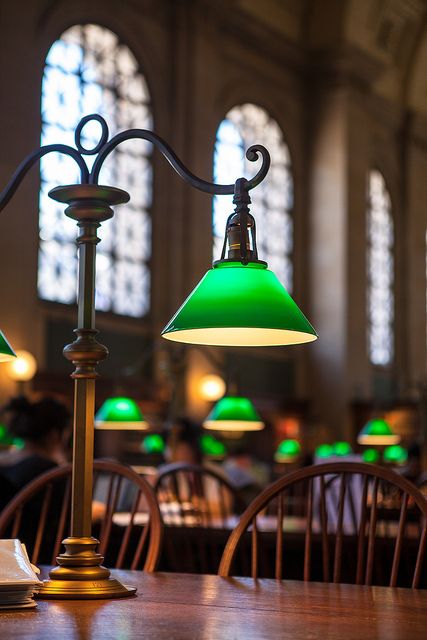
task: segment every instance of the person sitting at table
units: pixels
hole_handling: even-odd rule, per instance
[[[64,464],[67,460],[67,444],[70,432],[70,412],[63,403],[51,397],[45,397],[38,401],[32,402],[24,396],[13,398],[3,410],[9,414],[7,422],[8,431],[13,437],[22,439],[25,445],[19,449],[15,448],[0,454],[0,487],[7,487],[7,491],[1,491],[0,498],[0,508],[4,507],[14,494],[40,474],[60,464]]]

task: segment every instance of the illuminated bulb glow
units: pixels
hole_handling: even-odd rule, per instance
[[[25,350],[16,350],[16,357],[6,365],[6,370],[9,377],[16,381],[22,381],[22,382],[31,380],[34,376],[37,370],[37,363],[35,357],[29,352]]]
[[[202,378],[200,384],[200,393],[203,399],[207,401],[217,401],[225,394],[226,386],[224,380],[220,376],[213,374],[207,375]]]

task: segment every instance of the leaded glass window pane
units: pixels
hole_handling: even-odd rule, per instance
[[[368,249],[367,253],[368,307],[368,347],[370,360],[373,365],[388,365],[393,361],[394,353],[394,258],[393,254],[394,242],[394,231],[390,196],[383,177],[379,171],[374,170],[369,173],[368,192],[367,237]]]
[[[265,110],[253,104],[242,104],[229,111],[217,130],[214,157],[214,181],[220,183],[229,183],[239,177],[252,177],[257,171],[260,165],[246,160],[245,152],[251,144],[260,143],[267,147],[271,155],[272,164],[267,178],[255,189],[251,191],[252,205],[251,210],[256,219],[258,252],[260,259],[266,260],[290,293],[293,287],[293,220],[292,216],[293,200],[293,183],[289,151],[277,122],[271,118]],[[233,211],[232,196],[214,196],[213,213],[214,259],[220,259],[227,217]]]
[[[42,85],[42,125],[41,144],[46,145],[60,142],[74,146],[74,131],[80,119],[89,113],[99,113],[106,118],[112,136],[120,130],[136,127],[152,129],[152,119],[149,94],[145,80],[139,71],[137,62],[130,50],[109,30],[93,24],[72,26],[52,46],[47,56]],[[101,172],[100,183],[113,185],[128,191],[132,197],[129,205],[118,207],[113,219],[103,223],[99,231],[101,242],[98,246],[96,285],[96,309],[140,318],[150,310],[150,276],[148,264],[151,252],[151,216],[152,184],[151,145],[143,141],[130,141],[123,144],[106,162]],[[58,185],[75,183],[80,178],[75,163],[67,157],[50,153],[41,160],[41,184],[39,202],[40,245],[38,275],[38,290],[40,298],[65,303],[75,303],[77,294],[77,252],[75,244],[77,229],[75,222],[64,215],[62,206],[48,197],[49,190]],[[99,138],[99,123],[91,122],[83,130],[82,143],[88,148],[95,146]],[[92,166],[95,157],[86,156],[87,165]]]

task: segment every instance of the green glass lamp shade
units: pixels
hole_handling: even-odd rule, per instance
[[[399,445],[392,445],[385,448],[383,455],[383,459],[385,463],[394,464],[398,465],[401,464],[405,464],[408,458],[407,450]]]
[[[365,445],[386,445],[397,444],[400,440],[400,436],[393,433],[388,423],[382,419],[376,418],[367,422],[359,434],[357,439],[359,444]]]
[[[207,456],[215,458],[222,458],[226,455],[227,451],[226,447],[221,441],[209,434],[203,434],[201,438],[201,445],[202,453]]]
[[[0,424],[0,445],[5,446],[9,446],[13,444],[14,444],[14,439],[9,433],[6,427],[2,424]]]
[[[157,434],[149,434],[144,437],[142,442],[141,447],[145,453],[150,454],[163,454],[165,450],[165,442],[161,435]]]
[[[368,448],[363,452],[362,457],[363,462],[376,464],[379,460],[379,454],[378,450],[372,448]]]
[[[143,416],[136,402],[130,398],[122,397],[114,397],[106,400],[95,415],[95,426],[97,429],[112,430],[144,430],[149,427]]]
[[[275,453],[274,457],[277,462],[289,462],[293,461],[298,458],[301,453],[301,448],[300,444],[297,440],[293,439],[287,439],[280,442],[278,447]]]
[[[338,456],[346,456],[351,454],[352,453],[352,449],[349,443],[345,441],[340,441],[333,443],[332,447],[333,451],[333,455]]]
[[[3,333],[0,330],[0,362],[7,362],[12,360],[17,357],[13,350]]]
[[[315,456],[318,458],[325,458],[330,457],[334,455],[334,450],[331,444],[320,444],[315,450]]]
[[[25,443],[21,438],[17,438],[11,435],[8,430],[6,426],[0,423],[0,446],[5,447],[15,446],[16,448],[21,449],[24,447]]]
[[[218,262],[210,269],[163,330],[162,336],[170,340],[186,343],[222,346],[267,346],[297,344],[314,341],[317,337],[316,332],[274,274],[263,264],[252,262],[244,265],[239,262]]]
[[[254,406],[250,400],[244,397],[230,396],[226,396],[217,402],[203,424],[206,429],[226,431],[254,431],[263,429],[264,425]]]

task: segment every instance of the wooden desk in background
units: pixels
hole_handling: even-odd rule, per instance
[[[51,637],[60,640],[188,640],[393,640],[422,640],[427,635],[427,591],[283,581],[221,578],[217,576],[113,571],[114,575],[124,582],[138,587],[138,596],[121,600],[83,601],[39,601],[37,610],[0,612],[0,637],[9,640],[44,640]]]

